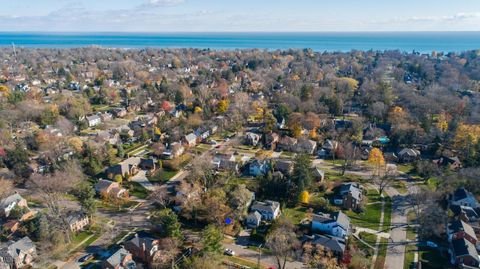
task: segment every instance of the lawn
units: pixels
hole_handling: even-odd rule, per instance
[[[352,211],[347,211],[346,214],[350,217],[351,221],[351,223],[357,226],[367,228],[378,230],[379,228],[381,212],[381,203],[373,203],[375,204],[366,205],[364,208],[363,212],[359,213],[356,213]]]
[[[374,249],[368,246],[361,241],[353,237],[351,237],[351,238],[353,245],[357,246],[360,250],[364,252],[366,257],[372,257],[374,253]],[[359,237],[368,244],[374,247],[376,242],[376,236],[371,234],[365,233],[364,234],[363,232],[359,234]]]
[[[404,265],[404,269],[408,269],[412,268],[413,262],[414,262],[414,258],[416,247],[415,245],[406,245],[405,252]]]
[[[291,220],[293,224],[300,224],[301,220],[303,220],[306,216],[306,210],[308,209],[302,206],[298,206],[294,208],[287,208],[283,209],[283,213],[287,218]]]
[[[128,182],[128,186],[129,194],[141,199],[145,199],[148,197],[149,193],[149,191],[143,187],[143,186],[136,182]]]
[[[384,268],[387,251],[388,243],[388,239],[384,238],[381,238],[378,251],[377,258],[374,267],[376,269],[382,269]]]
[[[383,228],[384,230],[388,228],[388,231],[391,224],[391,219],[392,205],[392,201],[390,197],[384,197],[385,201],[384,214],[383,224]]]
[[[165,169],[160,169],[153,174],[153,175],[148,178],[150,182],[155,183],[164,183],[168,181],[179,172]]]
[[[397,170],[404,173],[408,174],[412,172],[413,172],[414,168],[415,167],[411,164],[401,164],[397,165]]]
[[[235,264],[233,267],[244,266],[248,268],[258,268],[258,264],[249,260],[244,259],[239,257],[233,256],[224,256],[224,260],[225,260],[227,265],[231,265],[231,263]],[[260,268],[267,268],[267,266],[261,265],[260,264]]]
[[[407,185],[404,181],[397,180],[391,185],[401,194],[406,194],[408,192]]]

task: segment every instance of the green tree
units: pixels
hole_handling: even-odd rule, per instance
[[[294,161],[294,170],[292,176],[293,182],[295,185],[295,190],[292,194],[292,198],[296,201],[300,194],[305,190],[311,187],[313,181],[313,177],[311,169],[311,160],[309,155],[303,154],[298,154]]]
[[[154,212],[154,213],[151,218],[152,223],[161,226],[164,234],[164,236],[170,237],[174,237],[178,239],[182,239],[181,229],[180,231],[181,226],[178,220],[177,216],[171,209],[167,208]]]
[[[221,230],[215,226],[211,224],[207,226],[203,232],[202,237],[203,248],[203,252],[207,254],[221,254],[222,252],[222,241],[224,237],[224,236]]]
[[[92,215],[96,212],[96,206],[94,197],[95,195],[95,191],[91,185],[85,182],[81,182],[75,192],[75,194],[82,208],[87,214],[91,216]]]

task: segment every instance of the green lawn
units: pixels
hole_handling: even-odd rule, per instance
[[[141,199],[145,199],[148,197],[149,193],[149,191],[143,187],[143,186],[136,182],[128,182],[128,186],[129,194]]]
[[[379,225],[381,212],[381,203],[374,203],[376,204],[366,205],[362,213],[356,213],[352,211],[347,211],[346,214],[350,217],[352,224],[356,225],[361,227],[374,229],[377,230],[379,229]]]
[[[73,236],[72,240],[72,244],[74,245],[78,244],[93,234],[87,231],[83,231]]]
[[[295,224],[300,224],[301,220],[303,220],[306,216],[306,210],[308,209],[302,206],[298,206],[294,208],[285,208],[282,213],[288,218]]]
[[[392,188],[393,187],[401,194],[406,194],[408,192],[407,185],[404,181],[396,181],[392,184]]]
[[[385,229],[391,225],[391,219],[392,205],[392,201],[390,197],[384,197],[385,201],[384,214],[383,225],[383,229]]]
[[[411,164],[399,164],[401,165],[397,165],[397,170],[399,171],[407,174],[413,172],[414,168],[415,167]]]
[[[414,258],[416,247],[415,245],[406,245],[405,252],[404,265],[404,269],[409,269],[412,267],[414,260]]]
[[[365,253],[366,257],[370,257],[373,256],[374,252],[374,249],[371,248],[355,238],[352,237],[354,245],[356,245],[359,249]],[[371,234],[365,233],[363,233],[363,232],[359,234],[359,237],[364,241],[373,247],[375,246],[376,240],[376,236]]]
[[[155,183],[164,183],[168,181],[179,172],[175,171],[173,171],[165,169],[158,169],[153,175],[148,178],[150,182]]]
[[[385,260],[387,251],[388,243],[388,239],[384,238],[383,237],[380,241],[377,258],[374,267],[376,269],[383,269],[385,264]]]

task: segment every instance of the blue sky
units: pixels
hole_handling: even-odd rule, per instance
[[[80,31],[84,32],[107,31],[142,32],[178,32],[271,31],[277,32],[286,31],[480,31],[480,0],[320,0],[170,0],[0,0],[0,31]]]

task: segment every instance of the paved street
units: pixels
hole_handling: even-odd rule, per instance
[[[392,211],[391,222],[392,228],[390,232],[390,236],[389,245],[386,256],[385,265],[388,269],[404,269],[405,249],[405,245],[407,241],[405,225],[402,225],[407,223],[407,219],[408,207],[405,200],[406,197],[400,194],[396,189],[390,187],[385,190],[388,195],[392,198]]]

